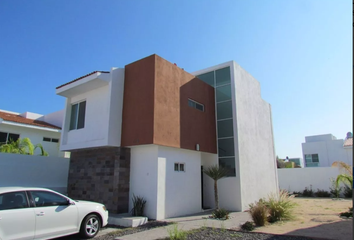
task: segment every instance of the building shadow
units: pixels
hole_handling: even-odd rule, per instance
[[[312,237],[315,239],[320,239],[343,240],[352,240],[353,238],[353,220],[351,219],[343,219],[342,221],[327,223],[326,223],[313,227],[298,229],[294,231],[289,232],[283,235],[301,236]]]

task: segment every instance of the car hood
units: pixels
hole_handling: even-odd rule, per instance
[[[103,206],[105,205],[97,202],[96,202],[81,200],[75,200],[75,204],[80,206],[81,205],[94,205],[99,206]]]

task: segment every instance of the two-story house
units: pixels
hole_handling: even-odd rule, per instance
[[[229,176],[218,181],[220,207],[233,211],[242,211],[247,209],[249,204],[278,190],[277,176],[270,105],[261,98],[259,82],[233,61],[228,62],[190,74],[177,66],[154,54],[127,65],[123,68],[113,68],[109,71],[96,71],[57,87],[56,93],[66,98],[64,121],[60,146],[62,151],[71,151],[71,157],[68,186],[68,195],[74,198],[92,200],[103,202],[112,213],[127,213],[132,207],[132,194],[142,196],[147,200],[145,214],[152,219],[161,219],[199,212],[204,208],[214,207],[213,181],[202,172],[203,168],[217,164],[229,169]]]
[[[351,132],[348,132],[345,139],[338,139],[331,134],[327,134],[310,136],[305,136],[305,143],[302,143],[302,149],[303,155],[305,162],[305,167],[329,167],[336,161],[341,161],[349,165],[352,165],[353,155],[353,137]]]
[[[20,138],[29,138],[34,145],[41,144],[46,152],[51,156],[56,157],[69,157],[69,153],[59,151],[59,143],[61,135],[61,127],[63,119],[63,110],[58,111],[45,115],[29,112],[20,113],[3,110],[0,110],[0,144],[8,143],[11,141],[15,141]],[[36,149],[35,153],[36,155],[40,154],[40,149]]]

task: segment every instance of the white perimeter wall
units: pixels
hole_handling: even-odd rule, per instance
[[[333,167],[313,167],[311,168],[300,168],[282,169],[278,169],[279,188],[291,192],[295,191],[299,192],[304,191],[305,187],[310,188],[310,185],[312,185],[312,190],[317,192],[317,189],[329,191],[332,186],[331,178],[335,179],[340,173],[339,168]]]
[[[319,167],[330,167],[334,161],[341,161],[346,163],[352,166],[353,157],[352,153],[354,148],[343,148],[344,142],[342,138],[337,140],[324,141],[314,142],[310,142],[302,143],[302,149],[304,161],[305,161],[305,154],[318,154],[319,158]],[[306,167],[306,162],[304,162],[304,163]]]
[[[60,152],[59,149],[59,143],[43,141],[43,137],[53,138],[60,139],[61,135],[61,133],[59,132],[49,131],[25,127],[2,124],[0,126],[0,131],[5,132],[11,133],[20,134],[20,138],[29,138],[34,145],[38,144],[38,143],[42,144],[44,150],[48,152],[49,156],[56,157],[64,157],[64,152]],[[37,148],[34,154],[38,156],[41,152],[39,148]]]
[[[131,147],[131,154],[130,191],[130,210],[132,207],[132,198],[133,194],[144,197],[147,201],[145,210],[145,214],[151,219],[162,219],[201,212],[201,153],[196,151],[185,150],[154,145],[146,145],[148,146]],[[174,162],[185,163],[185,172],[174,172]]]
[[[61,150],[66,150],[87,148],[103,146],[120,146],[122,114],[124,82],[124,69],[120,69],[113,68],[111,71],[111,80],[108,85],[80,94],[67,98],[66,103],[64,121],[62,135]],[[71,111],[71,105],[86,100],[85,126],[81,129],[73,130],[69,131]]]
[[[274,145],[272,124],[271,109],[270,105],[261,98],[261,91],[259,82],[255,79],[247,72],[234,62],[234,66],[231,71],[234,87],[233,91],[235,98],[233,102],[234,114],[234,128],[235,142],[236,168],[236,183],[240,181],[241,192],[236,191],[237,196],[241,196],[242,201],[236,210],[243,211],[249,208],[248,205],[253,202],[265,197],[270,193],[278,191],[277,170],[275,159]]]
[[[54,157],[34,156],[4,153],[0,153],[0,187],[16,186],[33,187],[43,187],[52,189],[60,192],[66,194],[69,165],[70,159],[64,158]]]

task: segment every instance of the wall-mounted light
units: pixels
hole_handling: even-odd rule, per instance
[[[196,150],[199,151],[199,144],[196,144]]]

